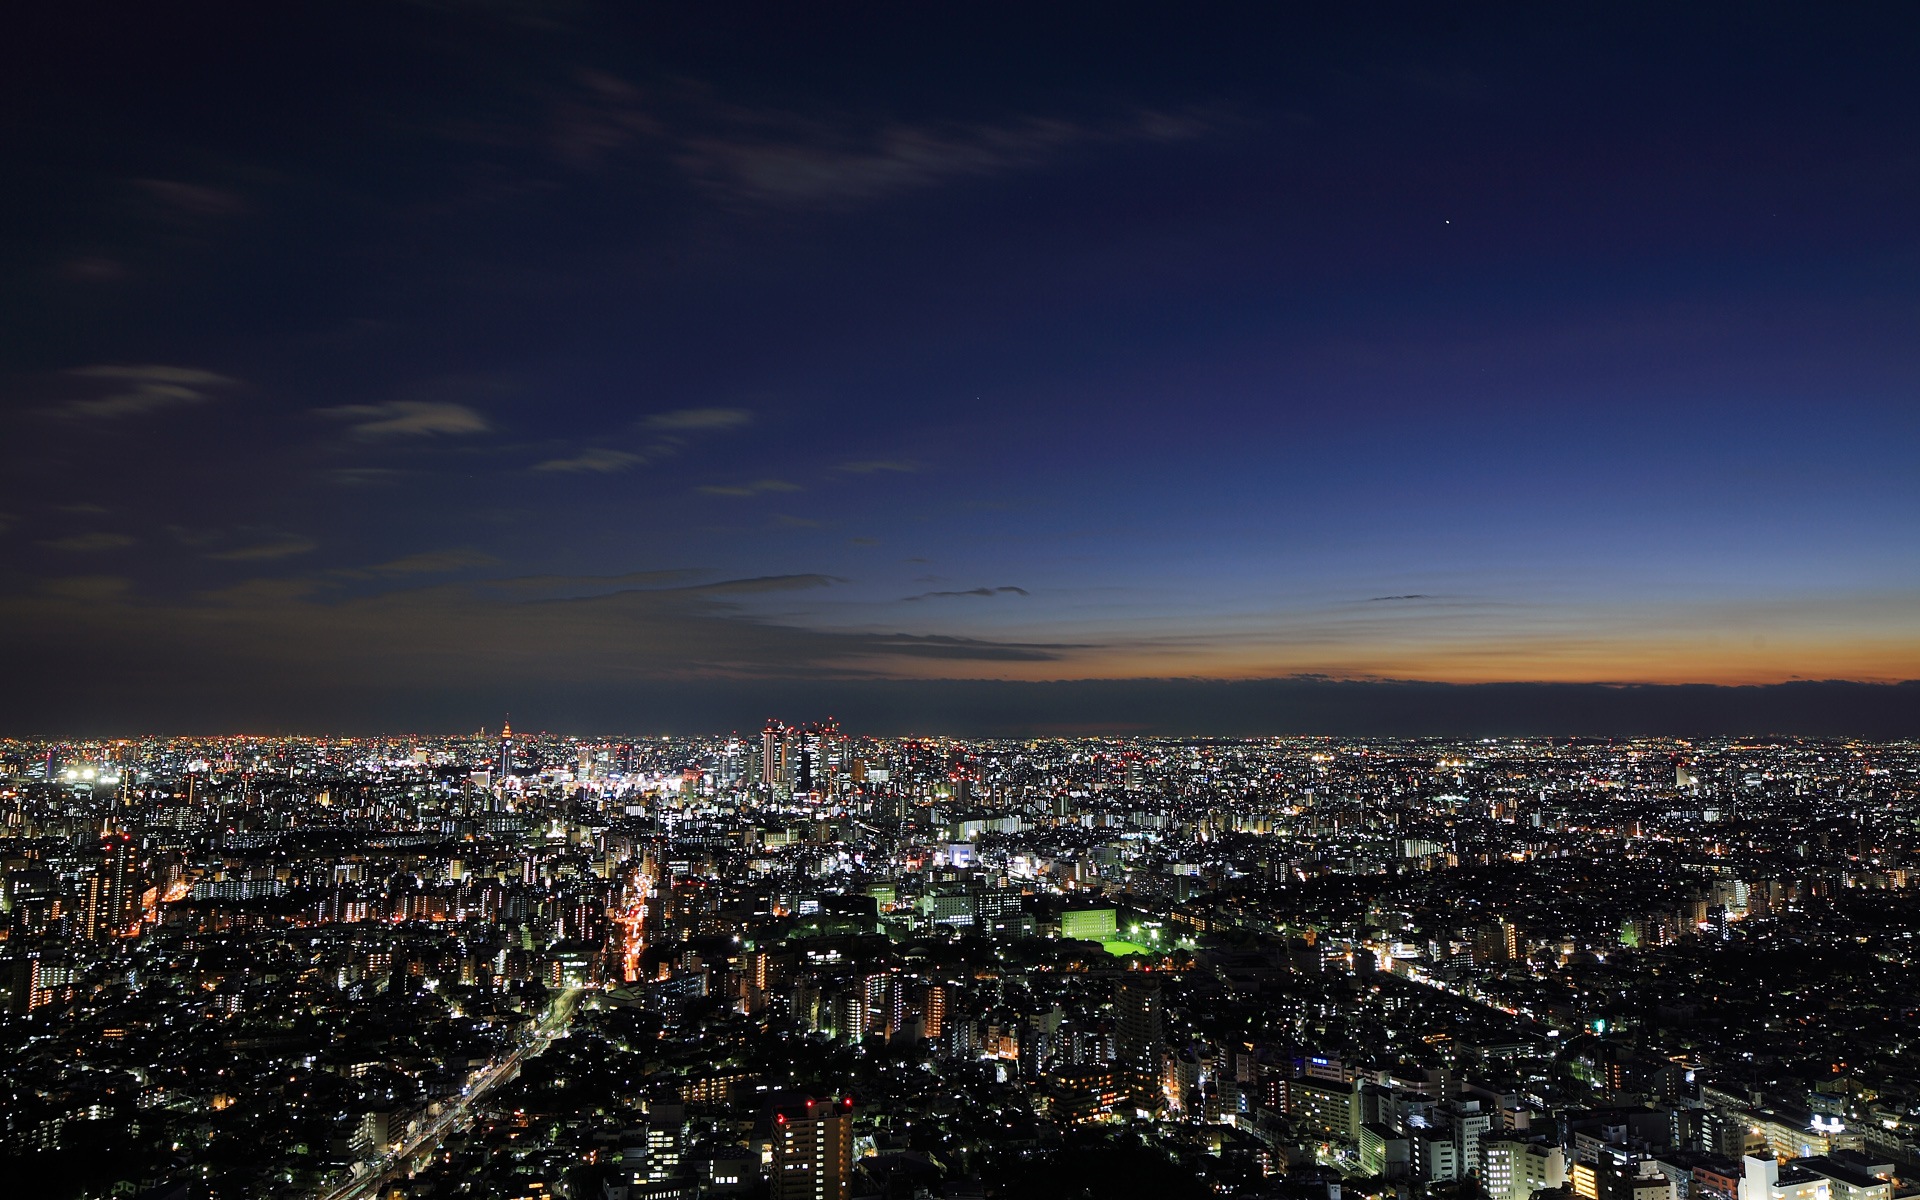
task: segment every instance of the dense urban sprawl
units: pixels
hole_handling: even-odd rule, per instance
[[[34,1196],[537,1197],[624,1200],[1197,1196],[1663,1200],[1889,1200],[1920,1191],[1919,744],[1803,742],[871,738],[775,721],[748,736],[593,739],[504,731],[449,738],[250,737],[1,743],[0,1164]]]

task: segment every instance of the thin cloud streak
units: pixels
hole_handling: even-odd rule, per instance
[[[128,366],[102,365],[74,369],[66,373],[76,379],[107,382],[115,387],[106,394],[74,399],[49,411],[50,415],[71,418],[115,419],[205,403],[218,391],[238,385],[238,381],[217,373],[196,368],[161,365]]]
[[[551,148],[558,159],[579,170],[595,170],[638,146],[661,155],[695,187],[737,208],[848,209],[970,178],[986,178],[1044,168],[1079,148],[1188,141],[1205,136],[1222,124],[1216,114],[1142,109],[1093,118],[1036,115],[1001,121],[875,121],[850,114],[805,115],[725,101],[700,85],[683,83],[647,92],[606,71],[580,71],[574,88],[555,100]]]
[[[691,179],[714,195],[742,204],[800,208],[849,208],[967,178],[983,178],[1040,168],[1078,147],[1139,141],[1176,141],[1200,136],[1210,128],[1202,119],[1159,113],[1143,113],[1136,119],[1102,123],[1039,116],[1002,124],[891,124],[864,133],[820,121],[802,121],[780,114],[743,114],[732,129],[683,140],[674,158]]]
[[[681,433],[723,431],[742,428],[752,423],[754,414],[747,410],[732,408],[688,408],[650,415],[640,422],[640,427],[652,431]]]
[[[483,414],[465,404],[435,401],[394,401],[375,405],[347,405],[316,410],[319,415],[352,423],[351,430],[357,437],[373,440],[392,438],[475,435],[490,432],[493,426]]]
[[[750,483],[735,485],[702,485],[695,490],[702,494],[721,497],[744,498],[773,493],[790,493],[802,491],[800,486],[781,479],[764,479]]]
[[[539,472],[576,474],[608,474],[620,472],[650,461],[647,456],[624,451],[600,448],[586,450],[572,457],[546,460],[535,465],[532,469]]]
[[[651,415],[637,422],[635,427],[654,436],[643,449],[633,450],[605,447],[589,447],[574,455],[548,459],[537,464],[531,469],[545,473],[582,474],[611,474],[670,458],[683,450],[697,437],[739,430],[753,424],[753,413],[742,409],[709,407],[680,409]]]
[[[196,218],[217,218],[237,215],[246,211],[248,205],[240,195],[218,188],[175,180],[146,178],[131,181],[144,195],[172,214]]]
[[[931,599],[961,597],[984,597],[988,598],[1003,595],[1031,596],[1027,590],[1016,586],[1001,586],[999,587],[983,587],[959,590],[932,591],[902,598],[904,602],[917,602]]]
[[[453,572],[499,565],[500,560],[493,555],[469,549],[451,549],[416,553],[361,569],[360,574],[387,576],[404,576]]]
[[[261,544],[224,551],[205,554],[206,559],[218,561],[269,561],[307,554],[317,549],[317,543],[309,538],[296,536]]]
[[[834,576],[802,574],[662,586],[621,586],[628,577],[434,584],[363,595],[339,595],[317,589],[313,580],[260,580],[225,590],[196,603],[138,600],[101,588],[101,602],[77,609],[50,595],[0,598],[0,623],[37,630],[35,642],[20,647],[23,668],[37,676],[84,647],[94,661],[114,661],[132,678],[148,672],[210,671],[241,687],[293,676],[320,686],[352,684],[376,689],[394,678],[433,678],[438,686],[459,689],[511,677],[542,686],[709,677],[757,678],[881,676],[911,662],[1031,663],[1053,660],[1080,647],[934,634],[819,630],[765,616],[756,606],[764,599],[843,583]],[[576,594],[540,595],[557,585]]]

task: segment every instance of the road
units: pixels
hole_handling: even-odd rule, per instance
[[[511,1078],[525,1060],[539,1056],[570,1024],[583,988],[568,988],[556,998],[530,1038],[503,1059],[472,1076],[461,1096],[437,1117],[417,1131],[399,1149],[377,1159],[369,1172],[318,1195],[317,1200],[361,1200],[376,1193],[382,1186],[404,1172],[415,1157],[434,1148],[450,1134],[464,1127],[471,1119],[474,1106],[496,1087]]]

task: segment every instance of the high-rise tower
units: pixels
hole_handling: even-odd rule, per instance
[[[134,924],[137,895],[137,854],[132,838],[123,832],[106,835],[102,842],[104,860],[100,870],[89,883],[85,917],[86,934],[90,940],[105,940],[125,934]]]
[[[769,720],[762,731],[760,780],[770,790],[778,790],[788,782],[788,730],[779,720]]]
[[[1131,973],[1118,982],[1115,999],[1116,1019],[1115,1044],[1118,1072],[1125,1080],[1136,1107],[1150,1109],[1157,1104],[1165,1047],[1164,999],[1160,980],[1153,976]]]
[[[802,1102],[775,1107],[772,1135],[773,1165],[770,1200],[849,1200],[852,1157],[852,1098],[846,1096],[836,1101],[809,1098]]]

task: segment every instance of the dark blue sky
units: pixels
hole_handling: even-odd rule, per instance
[[[8,184],[0,196],[0,357],[7,403],[0,604],[14,676],[0,713],[15,728],[482,724],[498,711],[605,729],[758,715],[766,699],[937,696],[943,680],[1095,680],[1140,697],[1162,678],[1749,684],[1920,677],[1920,65],[1908,6],[1471,7],[682,6],[448,3],[61,7],[34,16],[0,49]],[[1092,692],[1024,692],[1006,726],[1073,725]],[[1411,719],[1382,699],[1383,729]]]

